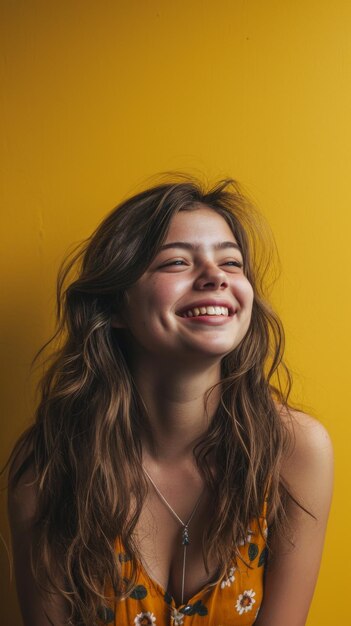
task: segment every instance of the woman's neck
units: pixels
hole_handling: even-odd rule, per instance
[[[179,462],[192,456],[192,450],[197,440],[207,431],[210,421],[218,406],[220,395],[220,385],[218,384],[220,376],[220,364],[216,363],[214,366],[194,372],[194,368],[176,367],[165,364],[161,367],[134,367],[133,376],[137,387],[147,410],[149,421],[149,428],[142,433],[142,444],[145,457],[151,457],[156,463]],[[206,403],[207,392],[217,384],[209,395]]]

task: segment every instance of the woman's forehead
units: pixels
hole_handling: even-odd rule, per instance
[[[174,241],[182,241],[192,243],[194,247],[199,247],[204,244],[220,247],[219,244],[226,242],[236,243],[236,239],[230,226],[224,217],[211,208],[203,205],[200,205],[193,209],[180,211],[172,218],[164,244],[168,244]]]

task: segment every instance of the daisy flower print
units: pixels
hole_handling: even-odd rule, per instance
[[[257,594],[251,589],[252,590],[247,590],[238,596],[237,601],[235,607],[239,614],[242,615],[242,614],[252,610],[253,605],[255,602],[254,596]]]
[[[157,623],[156,622],[156,618],[152,612],[142,612],[135,616],[134,623],[136,626],[152,626]]]

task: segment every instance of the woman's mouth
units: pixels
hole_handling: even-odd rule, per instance
[[[228,308],[223,306],[202,306],[200,307],[195,307],[183,312],[181,317],[187,317],[192,318],[190,317],[207,316],[221,316],[228,317],[230,313]]]

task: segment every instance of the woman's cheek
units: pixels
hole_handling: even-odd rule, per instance
[[[254,294],[253,293],[253,289],[251,283],[244,277],[242,277],[242,280],[238,281],[235,286],[234,293],[235,297],[237,298],[238,302],[241,307],[248,307],[252,308]]]

